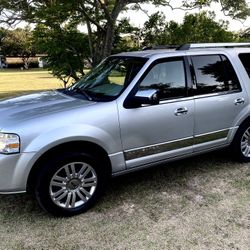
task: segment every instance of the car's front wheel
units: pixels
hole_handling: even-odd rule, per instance
[[[67,152],[62,155],[58,155],[49,159],[42,167],[41,171],[37,176],[35,191],[35,195],[41,207],[48,212],[56,216],[72,216],[83,212],[90,208],[96,201],[100,195],[101,195],[107,180],[107,174],[104,167],[90,154],[86,153]]]

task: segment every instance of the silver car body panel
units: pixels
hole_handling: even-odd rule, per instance
[[[118,175],[157,164],[191,156],[228,146],[232,141],[239,126],[250,114],[249,96],[250,92],[250,81],[245,69],[238,58],[239,53],[250,53],[250,49],[243,48],[235,49],[214,49],[193,49],[189,51],[177,51],[159,50],[123,53],[118,56],[133,56],[149,58],[143,67],[131,83],[115,101],[107,102],[95,102],[78,99],[61,93],[57,91],[51,91],[33,94],[6,100],[0,101],[0,127],[2,132],[19,134],[21,141],[21,153],[14,155],[0,155],[0,193],[25,192],[29,174],[36,161],[46,152],[56,146],[73,141],[84,141],[93,143],[103,148],[107,153],[111,162],[113,175]],[[158,105],[148,106],[132,109],[124,108],[124,102],[129,94],[148,67],[157,59],[174,57],[198,55],[207,55],[209,54],[223,54],[230,60],[238,76],[242,88],[242,92],[198,96],[176,99],[162,102]],[[188,108],[187,114],[182,116],[174,116],[175,110],[182,107]],[[243,105],[235,105],[233,101],[243,97],[245,101]]]

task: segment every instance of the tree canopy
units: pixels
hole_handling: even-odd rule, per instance
[[[0,37],[2,32],[2,36],[0,47],[1,45],[1,51],[4,55],[15,56],[19,56],[21,57],[24,64],[24,68],[27,69],[29,68],[29,62],[30,64],[29,58],[34,55],[35,55],[36,52],[33,41],[33,36],[29,28],[27,27],[24,29],[18,28],[14,30],[6,30],[2,29],[0,33]]]
[[[33,32],[33,36],[35,43],[37,51],[47,54],[46,58],[48,69],[52,71],[53,74],[63,81],[65,86],[72,79],[77,80],[84,75],[84,71],[83,71],[86,60],[88,60],[90,56],[89,52],[88,41],[87,35],[80,32],[73,26],[67,25],[63,26],[59,26],[53,29],[47,27],[46,25],[40,24],[36,28]]]
[[[121,13],[129,9],[138,10],[142,10],[143,4],[147,3],[156,6],[162,6],[167,8],[189,10],[197,8],[209,7],[211,3],[216,3],[220,4],[222,13],[235,19],[243,20],[250,15],[250,9],[246,0],[182,0],[181,5],[177,7],[171,4],[175,1],[169,0],[74,0],[70,1],[66,0],[0,0],[0,22],[10,26],[14,26],[18,23],[24,21],[34,24],[35,28],[32,37],[28,31],[23,31],[7,32],[3,29],[0,29],[0,44],[1,48],[8,52],[8,38],[10,46],[11,41],[20,41],[19,45],[11,43],[12,51],[18,51],[18,55],[22,55],[24,62],[33,52],[33,45],[36,44],[35,49],[43,53],[47,53],[47,60],[49,69],[66,84],[72,78],[76,80],[84,74],[83,70],[84,66],[88,61],[94,66],[104,58],[115,52],[138,49],[143,46],[152,46],[158,44],[181,44],[191,42],[223,42],[234,41],[239,38],[232,33],[228,31],[228,23],[223,21],[215,22],[214,17],[214,13],[210,12],[207,13],[202,11],[198,14],[187,14],[181,24],[173,21],[167,22],[165,16],[160,12],[151,15],[142,30],[129,24],[129,19],[120,19],[118,18]],[[78,30],[79,25],[85,25],[87,31],[87,35]],[[245,40],[249,38],[249,31],[241,35],[240,38]],[[20,49],[22,43],[22,53]],[[18,33],[18,39],[15,37]],[[31,42],[32,38],[35,43]]]
[[[158,12],[150,16],[149,20],[144,25],[142,34],[143,38],[143,45],[147,47],[150,46],[162,44],[176,44],[174,45],[189,43],[200,42],[231,42],[236,40],[237,38],[232,32],[228,31],[228,23],[222,20],[218,22],[215,21],[215,14],[212,12],[201,12],[197,14],[187,14],[184,18],[183,23],[179,24],[173,21],[167,22],[165,17],[162,12]]]
[[[247,0],[239,0],[235,1],[229,0],[183,0],[181,6],[177,7],[172,7],[172,0],[76,0],[72,1],[64,0],[2,0],[0,3],[0,21],[11,25],[21,21],[26,21],[30,23],[42,24],[50,28],[52,28],[59,24],[72,22],[76,25],[81,24],[86,24],[88,31],[88,40],[93,66],[111,53],[114,43],[115,28],[119,14],[123,11],[129,8],[140,9],[142,3],[150,3],[159,6],[163,6],[172,8],[181,8],[185,10],[196,8],[201,8],[205,6],[209,6],[212,2],[216,2],[221,5],[221,9],[225,15],[231,16],[232,18],[243,19],[250,15],[250,10],[246,1]]]

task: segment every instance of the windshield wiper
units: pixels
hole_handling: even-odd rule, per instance
[[[91,96],[87,93],[87,91],[79,87],[75,87],[74,89],[73,87],[73,91],[77,93],[79,93],[83,95],[90,101],[92,101],[93,100]]]

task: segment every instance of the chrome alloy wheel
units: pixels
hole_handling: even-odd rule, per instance
[[[250,157],[250,128],[248,128],[244,133],[241,140],[241,150],[242,154],[246,157]]]
[[[79,207],[85,203],[91,198],[94,193],[96,189],[97,183],[97,176],[95,171],[89,164],[82,162],[72,162],[60,168],[54,175],[51,180],[49,188],[49,193],[52,200],[57,206],[64,208],[75,208]]]

